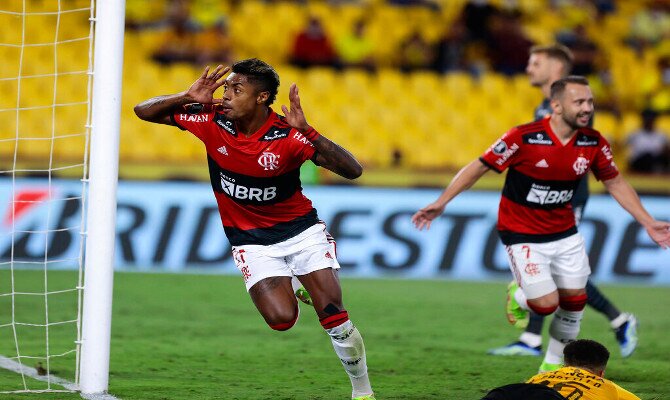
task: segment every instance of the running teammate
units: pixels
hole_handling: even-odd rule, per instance
[[[531,49],[526,71],[532,86],[540,88],[544,96],[543,102],[534,110],[534,121],[549,117],[552,112],[549,98],[551,84],[557,80],[568,75],[571,68],[573,56],[568,48],[559,44],[547,46],[536,46]],[[611,327],[619,344],[621,355],[626,358],[631,355],[637,346],[638,339],[637,332],[637,321],[634,315],[627,313],[622,313],[610,300],[605,297],[593,283],[589,280],[586,285],[588,305],[604,315],[609,319]],[[540,356],[542,352],[542,330],[544,317],[531,312],[526,328],[517,341],[505,346],[489,350],[488,353],[494,355],[517,355]],[[577,226],[581,219],[589,196],[588,185],[588,177],[584,176],[579,182],[571,200]],[[588,126],[592,127],[593,117]]]
[[[549,330],[550,340],[540,371],[557,369],[561,363],[565,344],[577,338],[586,298],[585,288],[590,269],[582,236],[578,234],[571,205],[571,199],[581,178],[590,170],[598,180],[602,181],[609,192],[646,230],[650,237],[663,248],[670,246],[670,223],[655,220],[643,207],[636,193],[619,173],[613,160],[609,144],[598,132],[587,127],[593,114],[593,97],[587,80],[581,77],[572,76],[560,79],[551,85],[550,95],[552,114],[549,118],[512,128],[478,159],[471,162],[458,173],[437,200],[415,213],[411,219],[418,229],[429,228],[432,221],[443,213],[446,206],[455,196],[469,188],[490,169],[500,173],[508,169],[499,207],[497,228],[501,239],[507,250],[510,266],[518,286],[509,293],[514,306],[509,309],[510,323],[525,319],[529,310],[541,315],[555,314]]]
[[[134,110],[141,119],[151,122],[176,126],[193,134],[205,144],[211,181],[224,229],[232,248],[233,257],[252,300],[268,325],[276,331],[289,330],[298,320],[299,309],[291,284],[291,276],[297,276],[310,295],[321,324],[330,337],[335,351],[352,383],[352,399],[374,399],[368,376],[363,339],[344,308],[337,270],[340,266],[336,258],[335,243],[308,198],[303,195],[299,177],[299,168],[307,159],[350,180],[361,176],[362,167],[348,151],[318,133],[307,121],[301,107],[297,86],[292,84],[289,94],[290,107],[282,106],[283,117],[269,107],[274,102],[279,84],[279,76],[271,66],[257,59],[247,59],[234,64],[231,69],[220,65],[212,71],[207,67],[201,76],[185,92],[152,98],[137,105]],[[223,99],[213,99],[214,92],[223,85]]]

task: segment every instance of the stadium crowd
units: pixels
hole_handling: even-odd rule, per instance
[[[162,141],[161,127],[141,128],[131,114],[134,101],[152,95],[157,84],[167,93],[178,89],[175,83],[191,77],[204,65],[230,64],[234,61],[257,56],[275,65],[284,78],[279,90],[285,99],[290,82],[299,83],[307,98],[320,98],[319,102],[305,105],[314,111],[315,122],[354,153],[366,167],[416,172],[454,170],[465,164],[504,129],[527,121],[528,113],[539,101],[538,93],[528,86],[525,68],[530,46],[564,43],[576,57],[573,73],[587,75],[596,99],[595,128],[602,132],[616,149],[618,164],[643,173],[667,174],[668,151],[656,145],[670,136],[670,17],[668,2],[655,0],[635,1],[595,0],[477,0],[391,1],[377,0],[342,1],[127,0],[125,52],[124,83],[121,151],[122,165],[197,165],[200,144],[183,136],[174,147]],[[76,57],[87,50],[81,41],[60,44],[57,61],[41,47],[29,48],[60,71],[80,71]],[[0,77],[17,76],[18,50],[10,46],[0,49],[7,62],[0,65]],[[63,35],[71,39],[88,35],[87,18],[82,14],[79,23],[62,24]],[[641,136],[629,141],[628,136],[643,128],[644,111],[656,114],[654,132],[663,136]],[[36,18],[25,22],[26,36],[49,43],[41,24],[50,22]],[[60,79],[59,95],[68,103],[76,103],[77,82]],[[50,151],[46,140],[19,151],[25,160],[37,159]],[[39,78],[22,82],[24,97],[42,97],[44,85]],[[64,107],[63,130],[67,132],[78,130],[78,109]],[[642,146],[653,147],[651,168],[635,161]],[[198,174],[164,170],[150,176],[202,179]],[[7,43],[21,43],[20,31],[0,26]],[[6,82],[2,85],[7,94],[0,102],[9,108],[16,88]],[[39,75],[38,67],[24,64],[22,74]],[[412,127],[412,140],[398,133],[398,127]],[[63,158],[78,159],[71,146],[62,150]],[[459,148],[445,158],[434,148]],[[121,170],[122,177],[143,177],[130,172]],[[21,125],[38,125],[28,117]],[[0,155],[12,158],[11,152],[0,149]],[[354,132],[367,131],[363,139]],[[415,139],[426,146],[412,146]]]
[[[670,38],[670,5],[665,1],[651,0],[634,3],[611,0],[513,1],[474,0],[466,1],[344,1],[312,2],[308,1],[258,2],[191,0],[172,0],[166,3],[148,5],[140,1],[129,1],[127,23],[129,31],[156,37],[147,42],[146,54],[162,66],[184,63],[199,67],[204,64],[229,63],[236,59],[259,55],[277,64],[305,69],[362,70],[376,77],[380,69],[395,68],[405,73],[469,75],[472,82],[485,82],[491,75],[511,79],[525,73],[528,53],[533,44],[564,43],[574,54],[573,74],[588,76],[596,98],[597,108],[607,126],[616,125],[618,134],[607,133],[615,147],[630,146],[631,171],[667,173],[668,148],[655,149],[654,167],[639,167],[633,160],[639,153],[626,135],[642,128],[642,111],[651,112],[661,118],[655,130],[668,137],[670,109],[670,42],[664,39]],[[241,37],[238,26],[266,13],[273,16],[280,28],[259,24],[256,35]],[[386,160],[387,165],[402,165],[404,161],[400,147],[391,145]],[[408,15],[407,27],[388,29],[403,12]],[[264,42],[276,35],[287,40],[283,45]],[[341,12],[343,18],[335,20],[328,16]],[[640,81],[634,89],[626,83],[631,81]],[[294,14],[290,22],[285,14]],[[599,35],[605,29],[608,35]]]

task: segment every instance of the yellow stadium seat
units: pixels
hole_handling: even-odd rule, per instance
[[[313,90],[324,93],[330,90],[339,84],[340,75],[336,75],[332,68],[327,68],[321,67],[319,68],[312,68],[304,72],[300,80],[310,87]]]
[[[342,77],[340,83],[354,101],[358,100],[365,96],[370,86],[370,74],[364,71],[355,69],[357,70],[346,70],[342,73]]]
[[[442,77],[442,84],[445,89],[450,93],[461,98],[465,96],[469,93],[473,91],[474,84],[471,76],[466,73],[460,72],[454,72],[447,74]]]
[[[85,146],[87,142],[86,133],[82,131],[82,133],[60,137],[54,140],[53,157],[60,162],[82,162],[85,151]]]
[[[19,139],[18,144],[18,158],[22,160],[39,161],[43,164],[47,164],[51,156],[52,140],[48,138],[36,139]]]
[[[624,138],[628,136],[631,132],[640,128],[641,126],[641,116],[637,113],[631,112],[623,114],[621,122],[619,138]],[[598,117],[596,114],[596,120]]]
[[[34,14],[27,14],[25,17],[25,32],[24,43],[29,44],[53,44],[56,40],[56,29],[55,29],[58,18],[58,16],[53,14],[46,15]],[[45,27],[52,27],[50,28],[45,29]]]
[[[408,75],[409,79],[409,89],[418,97],[432,102],[436,97],[435,94],[439,89],[441,82],[440,76],[432,72],[415,72]]]
[[[601,134],[611,141],[621,139],[621,131],[619,128],[619,123],[618,119],[614,114],[601,112],[595,115],[594,124],[594,129],[598,130]]]

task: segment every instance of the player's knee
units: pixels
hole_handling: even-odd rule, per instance
[[[561,308],[567,311],[581,311],[584,309],[587,302],[587,296],[585,293],[580,295],[570,296],[561,296],[559,299],[559,303]]]
[[[299,310],[296,306],[296,309],[292,312],[277,313],[269,317],[266,317],[266,321],[270,328],[274,330],[281,331],[285,331],[289,329],[295,325],[298,319],[299,315]]]
[[[537,303],[528,301],[528,305],[531,310],[535,313],[539,315],[549,315],[555,312],[558,307],[558,303]]]

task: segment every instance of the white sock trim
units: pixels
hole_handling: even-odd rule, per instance
[[[610,321],[610,324],[613,329],[616,329],[623,325],[628,319],[629,315],[628,313],[620,313],[617,317]]]
[[[542,345],[542,336],[534,333],[528,332],[524,332],[519,336],[519,341],[529,346],[534,348]]]

